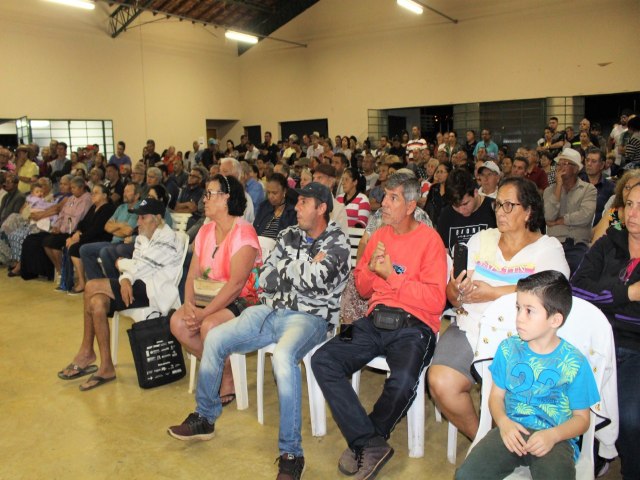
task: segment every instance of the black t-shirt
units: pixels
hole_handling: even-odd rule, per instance
[[[405,163],[404,162],[406,152],[406,148],[401,146],[396,148],[392,146],[389,150],[389,155],[395,155],[399,157],[401,162]]]
[[[443,208],[440,214],[438,222],[438,232],[451,255],[454,245],[459,242],[466,244],[471,236],[480,231],[490,228],[496,228],[496,223],[495,214],[493,208],[493,199],[485,196],[483,201],[479,208],[469,216],[465,217],[457,212],[449,205]]]
[[[120,178],[115,184],[111,184],[110,181],[107,187],[108,189],[108,194],[110,198],[113,193],[115,193],[120,196],[119,197],[117,204],[118,205],[122,202],[123,198],[123,194],[125,186],[125,182]]]
[[[478,143],[475,139],[472,143],[465,142],[463,148],[467,153],[467,158],[471,159],[474,157],[473,153]]]
[[[267,146],[265,142],[258,147],[262,154],[264,150],[265,151],[266,151],[267,160],[274,164],[274,166],[277,162],[277,159],[278,149],[277,145],[272,143],[271,144]]]
[[[151,167],[156,165],[157,163],[161,161],[160,155],[156,152],[153,152],[153,153],[145,155],[144,160],[144,162],[147,167]]]

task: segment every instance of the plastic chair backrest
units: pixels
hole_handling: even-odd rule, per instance
[[[258,236],[259,243],[261,248],[262,258],[263,264],[271,252],[275,248],[276,242],[274,239],[262,236]]]
[[[362,237],[366,230],[362,228],[349,227],[349,239],[351,250],[351,267],[355,268],[357,260],[358,245]]]
[[[179,286],[184,271],[182,267],[188,252],[190,240],[189,242],[189,236],[183,231],[177,231],[176,234],[181,241],[183,246],[181,257],[181,261],[180,263],[181,267],[177,273],[175,280],[176,286]]]
[[[617,383],[616,378],[613,336],[610,324],[602,312],[595,306],[581,299],[573,297],[573,306],[565,323],[558,331],[558,335],[579,349],[587,359],[592,369],[601,397],[601,401],[592,406],[591,425],[583,438],[581,462],[586,464],[578,478],[593,476],[593,441],[596,417],[612,420],[610,427],[617,431]],[[480,334],[474,354],[474,366],[483,379],[481,401],[480,426],[469,451],[482,439],[491,428],[491,416],[488,405],[492,382],[491,375],[488,368],[501,341],[510,336],[516,334],[516,292],[499,298],[488,307],[480,321]],[[611,393],[616,398],[616,402],[607,402],[607,398],[611,399]]]

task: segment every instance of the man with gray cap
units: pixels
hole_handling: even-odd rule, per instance
[[[555,237],[563,244],[566,259],[572,275],[574,273],[588,249],[591,238],[591,229],[596,209],[597,195],[597,190],[592,184],[583,181],[577,176],[583,167],[582,159],[580,153],[576,150],[568,148],[564,150],[557,156],[556,183],[546,188],[543,195],[544,203],[544,212],[547,228],[547,235]]]
[[[178,290],[174,281],[182,266],[182,254],[184,246],[180,238],[164,221],[165,208],[164,203],[158,200],[147,198],[129,212],[138,215],[137,224],[139,230],[132,259],[119,258],[115,265],[120,273],[119,279],[94,279],[87,282],[84,294],[84,330],[82,342],[79,350],[70,364],[58,373],[59,379],[70,380],[94,373],[88,380],[79,387],[81,391],[91,390],[115,379],[116,375],[111,356],[108,317],[117,311],[148,306],[165,315],[178,297]],[[96,359],[93,338],[97,339],[101,362],[99,368],[92,364]]]
[[[298,224],[282,231],[277,238],[276,245],[260,270],[259,283],[263,290],[260,296],[261,304],[245,309],[240,316],[215,328],[205,339],[196,395],[197,409],[180,425],[168,428],[169,435],[181,440],[208,440],[214,437],[214,423],[223,412],[219,392],[224,361],[232,352],[248,353],[273,343],[277,344],[273,356],[273,368],[277,384],[280,408],[279,456],[279,480],[298,480],[301,476],[305,465],[301,441],[301,374],[297,364],[311,349],[324,340],[332,324],[337,324],[340,307],[340,297],[350,270],[350,249],[348,240],[337,225],[329,220],[333,199],[329,189],[321,184],[312,182],[298,192],[299,196],[296,206]]]

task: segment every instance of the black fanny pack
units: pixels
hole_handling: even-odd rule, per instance
[[[400,308],[390,307],[383,305],[377,305],[371,313],[369,317],[376,328],[387,330],[395,330],[424,324],[419,319]]]

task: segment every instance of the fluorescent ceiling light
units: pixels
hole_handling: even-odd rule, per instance
[[[258,38],[255,36],[242,33],[230,30],[225,31],[225,37],[229,39],[234,40],[245,43],[256,44],[258,43]]]
[[[421,6],[417,3],[411,0],[397,0],[397,4],[402,7],[409,10],[414,13],[419,15],[423,13],[423,7]]]
[[[64,5],[71,6],[88,10],[94,10],[96,5],[92,2],[85,0],[48,0],[49,2],[62,4]]]

